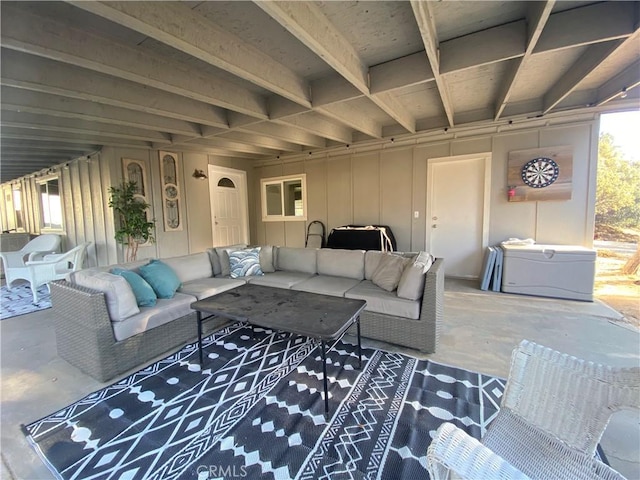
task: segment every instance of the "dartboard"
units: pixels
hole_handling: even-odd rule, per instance
[[[538,157],[527,162],[521,169],[521,178],[525,184],[533,188],[543,188],[552,184],[557,180],[559,173],[559,167],[555,161],[546,157]]]

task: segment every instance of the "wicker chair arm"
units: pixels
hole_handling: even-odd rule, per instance
[[[510,479],[525,480],[530,478],[476,440],[451,423],[443,423],[438,429],[434,438],[427,450],[427,466],[431,480],[450,480],[450,472],[455,472],[458,478],[470,480],[485,480],[490,478],[497,480],[506,480]]]

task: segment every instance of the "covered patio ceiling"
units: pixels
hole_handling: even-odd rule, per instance
[[[640,75],[640,2],[527,1],[327,1],[305,2],[248,1],[122,2],[1,2],[1,143],[0,183],[100,150],[104,146],[206,152],[223,157],[261,159],[343,145],[481,123],[503,122],[607,106],[613,109],[638,106]]]

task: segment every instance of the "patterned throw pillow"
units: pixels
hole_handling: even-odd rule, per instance
[[[260,247],[237,250],[228,253],[230,265],[230,277],[235,278],[249,276],[263,275],[260,265],[259,257],[260,253]]]

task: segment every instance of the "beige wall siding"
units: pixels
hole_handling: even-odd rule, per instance
[[[314,154],[312,159],[295,160],[296,173],[301,160],[307,177],[308,222],[261,222],[260,206],[256,204],[258,223],[255,227],[261,243],[297,246],[303,243],[306,230],[291,226],[299,224],[304,227],[313,220],[321,220],[329,230],[347,224],[385,224],[391,226],[400,250],[424,250],[426,233],[427,166],[430,159],[487,152],[491,152],[492,160],[488,244],[496,244],[510,237],[533,238],[540,243],[556,243],[592,246],[598,130],[597,119],[578,123],[472,135],[459,139],[453,138],[402,146],[384,144],[359,152]],[[509,151],[569,144],[573,149],[573,195],[570,201],[530,202],[509,202],[507,195],[507,164]],[[286,162],[280,161],[257,166],[255,187],[259,189],[259,179],[283,174],[290,169]]]
[[[592,246],[598,131],[598,122],[595,118],[579,122],[492,132],[464,132],[464,138],[456,138],[452,133],[426,138],[422,136],[366,147],[318,152],[289,161],[275,160],[257,165],[249,160],[221,158],[203,153],[177,152],[183,204],[181,210],[184,228],[177,232],[164,232],[159,159],[157,150],[107,148],[90,159],[80,158],[53,169],[59,174],[64,196],[64,248],[68,249],[83,241],[94,242],[89,252],[87,265],[108,265],[124,260],[123,248],[114,242],[115,225],[112,211],[108,206],[108,187],[122,183],[122,158],[131,158],[144,162],[151,187],[148,196],[156,223],[156,243],[139,248],[139,259],[179,255],[201,251],[211,245],[211,213],[208,182],[191,177],[195,168],[207,171],[207,164],[247,171],[251,243],[296,246],[304,246],[308,222],[321,220],[328,229],[347,224],[385,224],[391,226],[400,250],[414,251],[424,249],[426,232],[427,168],[429,159],[488,152],[492,153],[489,235],[489,243],[494,244],[510,237],[533,238],[540,243],[560,243]],[[569,144],[573,149],[573,195],[570,201],[533,202],[507,202],[507,161],[509,151]],[[266,222],[261,221],[260,179],[305,172],[307,180],[308,221]],[[31,176],[21,179],[27,231],[40,234],[40,216],[37,183],[39,177]],[[7,228],[7,195],[11,193],[11,184],[4,184],[0,211],[3,230]]]

